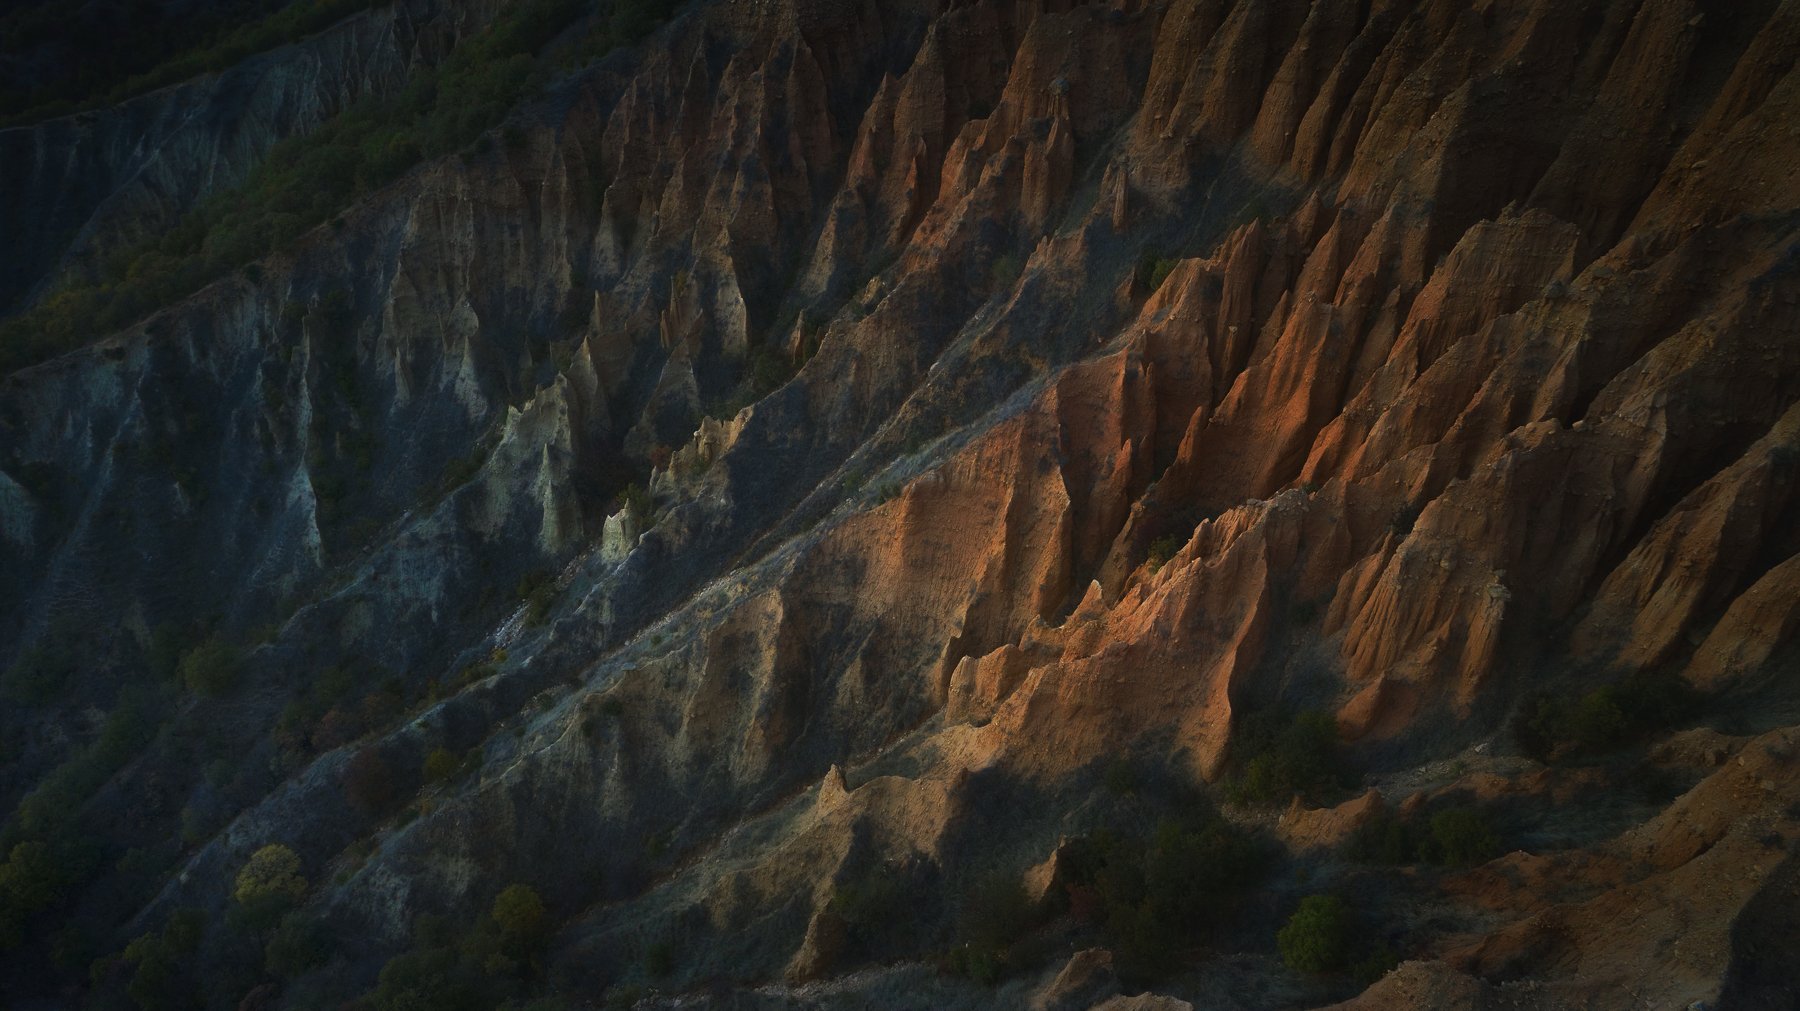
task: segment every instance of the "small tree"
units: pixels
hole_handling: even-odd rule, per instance
[[[443,782],[453,777],[461,766],[457,756],[447,748],[440,747],[432,750],[424,760],[422,772],[425,779],[429,782]]]
[[[65,875],[54,858],[52,850],[43,842],[33,840],[15,844],[5,862],[0,864],[0,951],[10,950],[25,941],[27,919],[57,903],[61,896]]]
[[[199,645],[183,654],[178,666],[178,672],[182,681],[191,691],[204,696],[213,697],[224,695],[236,686],[240,673],[241,656],[238,650],[218,635],[213,635]]]
[[[1186,545],[1187,539],[1177,534],[1170,534],[1158,538],[1152,542],[1147,551],[1145,563],[1150,572],[1156,572],[1182,549]]]
[[[501,891],[493,903],[491,916],[500,933],[502,946],[515,957],[528,955],[538,949],[545,938],[547,925],[545,908],[539,893],[529,885],[516,883]]]
[[[1334,895],[1314,895],[1303,899],[1297,910],[1276,937],[1284,962],[1289,968],[1306,972],[1327,972],[1343,970],[1349,963],[1353,926],[1351,910],[1343,899]]]
[[[287,846],[278,843],[267,845],[256,851],[240,870],[235,880],[233,896],[253,925],[269,925],[295,906],[304,896],[309,884],[302,875],[299,856]]]
[[[1343,771],[1335,719],[1323,711],[1303,711],[1285,724],[1276,713],[1259,714],[1246,722],[1241,734],[1249,756],[1242,773],[1227,789],[1237,799],[1250,802],[1283,801],[1295,794],[1317,794],[1338,783]]]
[[[1442,863],[1456,867],[1465,867],[1483,863],[1500,853],[1500,841],[1497,833],[1485,815],[1475,808],[1453,808],[1436,813],[1430,823],[1433,855]]]
[[[329,955],[327,937],[321,924],[304,913],[296,911],[290,913],[283,918],[265,947],[264,964],[268,972],[285,979],[292,979],[323,963]]]

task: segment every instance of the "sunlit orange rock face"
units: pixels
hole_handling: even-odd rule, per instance
[[[1800,275],[1794,268],[1800,23],[1790,5],[1722,13],[1684,4],[1179,3],[972,7],[937,14],[910,66],[883,76],[855,132],[848,176],[801,283],[821,285],[847,242],[891,258],[800,377],[818,413],[834,380],[905,360],[931,301],[918,286],[991,284],[993,295],[900,410],[901,423],[975,387],[949,372],[1020,358],[1036,377],[970,424],[874,476],[881,490],[792,544],[776,584],[727,607],[726,623],[755,622],[763,651],[707,642],[706,663],[752,664],[751,685],[780,685],[787,709],[704,689],[709,722],[738,711],[718,762],[761,771],[826,727],[858,726],[874,700],[896,708],[896,735],[862,754],[873,780],[826,783],[814,814],[884,852],[956,862],[977,776],[1009,776],[1051,792],[1109,757],[1148,747],[1206,783],[1226,775],[1242,713],[1287,699],[1328,709],[1352,751],[1404,766],[1489,740],[1530,691],[1672,672],[1707,692],[1791,698],[1800,467]],[[1507,858],[1452,885],[1447,900],[1485,907],[1488,926],[1413,951],[1448,961],[1400,973],[1360,1006],[1485,1006],[1503,980],[1536,978],[1535,1003],[1716,1000],[1732,960],[1728,926],[1776,873],[1793,828],[1780,790],[1736,789],[1715,775],[1651,824],[1589,849]],[[1772,834],[1703,860],[1706,845],[1635,843],[1690,808],[1717,812],[1713,826],[1769,818]],[[1295,850],[1336,846],[1383,805],[1380,793],[1331,814],[1297,809],[1282,821]],[[1557,803],[1540,774],[1488,772],[1486,794]],[[828,974],[817,916],[798,975]],[[1013,236],[1020,253],[991,273],[993,235]],[[843,662],[802,653],[846,638],[858,644]],[[1673,960],[1659,956],[1682,923],[1701,923]],[[1700,884],[1727,866],[1744,872],[1724,891]],[[692,721],[664,738],[680,753]],[[1779,731],[1744,748],[1786,747]]]
[[[552,962],[595,991],[654,934],[680,934],[693,957],[668,984],[883,1002],[883,961],[923,964],[940,953],[924,940],[872,956],[836,897],[872,872],[902,877],[924,919],[953,922],[961,887],[994,866],[1056,891],[1074,822],[1110,762],[1151,762],[1218,799],[1241,772],[1253,714],[1307,708],[1330,716],[1354,790],[1226,811],[1270,840],[1281,873],[1238,922],[1158,997],[1097,991],[1112,956],[1072,951],[1000,1003],[1174,1007],[1229,975],[1224,956],[1243,951],[1277,1007],[1345,997],[1280,965],[1271,937],[1309,880],[1371,894],[1408,960],[1343,1008],[1779,1007],[1778,947],[1800,939],[1785,903],[1800,873],[1800,163],[1800,4],[1677,0],[1207,0],[906,4],[771,0],[706,4],[536,112],[520,148],[427,168],[350,226],[396,229],[379,339],[363,362],[401,399],[469,394],[485,358],[464,289],[492,284],[526,301],[585,270],[568,364],[505,413],[503,455],[530,483],[485,477],[482,517],[497,530],[529,521],[566,594],[553,623],[482,628],[479,646],[509,650],[502,677],[432,711],[483,720],[481,775],[440,797],[318,901],[378,944],[400,945],[416,912],[474,907],[490,882],[527,877],[566,888]],[[1541,701],[1654,678],[1689,685],[1695,711],[1606,760],[1527,758],[1515,737]],[[1364,826],[1467,800],[1531,825],[1486,863],[1375,879],[1343,853]],[[646,532],[601,536],[579,481],[659,449]],[[214,870],[326,790],[316,769],[265,799],[192,863]],[[718,420],[699,415],[761,353],[796,369]],[[393,748],[423,753],[451,718],[393,731]],[[355,830],[320,831],[308,859],[339,861]]]

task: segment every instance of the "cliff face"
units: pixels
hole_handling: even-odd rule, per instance
[[[7,713],[9,804],[83,744],[77,713],[147,680],[155,629],[255,641],[229,694],[171,697],[165,731],[80,803],[107,847],[158,853],[122,918],[95,895],[124,889],[125,870],[97,872],[60,907],[104,955],[186,907],[224,912],[239,865],[270,841],[293,848],[312,883],[304,904],[338,939],[327,962],[258,992],[293,1007],[354,995],[410,943],[421,913],[478,921],[505,884],[535,886],[555,923],[534,979],[579,1003],[640,984],[682,993],[652,1006],[1075,1006],[1148,986],[1205,1007],[1319,1006],[1357,988],[1281,966],[1273,935],[1303,894],[1341,892],[1407,962],[1345,1007],[1780,1006],[1795,873],[1800,575],[1800,6],[1653,0],[876,4],[775,0],[701,5],[516,111],[504,140],[421,168],[285,251],[88,348],[0,380],[0,642],[78,655],[61,695]],[[1130,764],[1220,796],[1244,779],[1260,717],[1304,708],[1328,714],[1358,789],[1225,808],[1231,821],[1267,838],[1275,869],[1170,971],[1099,970],[1071,856]],[[101,246],[242,171],[257,150],[356,91],[389,88],[422,46],[394,8],[339,27],[332,72],[260,77],[288,127],[251,112],[153,159],[181,188],[129,168],[142,155],[57,155],[94,175]],[[1069,903],[996,991],[932,968],[987,874]],[[1385,870],[1352,853],[1357,829],[1454,805],[1491,811],[1505,844],[1458,870]],[[231,76],[0,138],[36,153],[166,133]],[[1626,694],[1647,682],[1693,689],[1634,735],[1540,747],[1561,698],[1635,718]],[[331,671],[404,704],[345,738],[283,716]],[[18,203],[17,263],[46,269],[68,220],[57,201]],[[845,896],[873,877],[899,882],[906,929],[873,930]],[[228,966],[242,940],[213,923],[189,958]],[[223,1007],[269,976],[259,968],[204,991]],[[0,153],[28,191],[56,159]],[[395,785],[374,801],[354,784],[372,755]],[[421,771],[434,749],[469,757],[456,778]]]

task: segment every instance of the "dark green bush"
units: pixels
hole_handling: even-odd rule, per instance
[[[1398,865],[1422,862],[1451,867],[1467,867],[1485,862],[1501,853],[1502,839],[1488,815],[1478,808],[1465,806],[1448,808],[1435,813],[1423,828],[1385,812],[1362,825],[1346,843],[1345,856],[1359,862]]]
[[[1334,895],[1314,895],[1303,899],[1296,911],[1278,933],[1277,942],[1285,965],[1298,971],[1319,973],[1341,971],[1349,966],[1355,929],[1350,908],[1342,898]]]
[[[952,974],[964,977],[985,986],[992,986],[1005,976],[1006,968],[1002,955],[990,949],[979,948],[972,945],[961,945],[952,948],[945,957],[944,969]]]
[[[439,747],[432,750],[425,758],[422,768],[423,777],[428,782],[435,783],[447,781],[456,775],[461,770],[462,761],[455,753],[446,748]]]
[[[538,892],[527,884],[513,884],[502,890],[497,896],[492,906],[491,917],[499,932],[502,949],[515,959],[527,959],[535,955],[548,939],[548,923],[545,906]]]
[[[990,283],[995,289],[1008,290],[1017,282],[1022,270],[1021,260],[1015,253],[1004,253],[990,263],[989,276]]]
[[[426,1007],[437,1011],[487,1011],[499,1003],[500,986],[454,946],[447,944],[417,947],[389,960],[380,972],[377,985],[369,1000],[375,1011],[417,1011]]]
[[[1146,294],[1154,293],[1159,288],[1178,264],[1177,260],[1164,257],[1154,250],[1145,248],[1141,253],[1133,275],[1136,286]]]
[[[322,923],[302,912],[292,912],[283,917],[271,936],[264,950],[264,965],[267,971],[280,978],[291,979],[323,964],[330,955],[329,937]]]
[[[1118,969],[1129,978],[1153,979],[1175,969],[1182,949],[1229,916],[1239,901],[1260,879],[1268,862],[1266,852],[1240,830],[1205,807],[1196,806],[1181,814],[1160,820],[1148,839],[1113,830],[1100,830],[1072,841],[1067,848],[1063,884],[1075,916],[1099,924],[1114,952]]]
[[[641,527],[648,527],[654,521],[654,503],[649,493],[640,484],[632,483],[619,493],[616,505],[617,509],[628,510],[633,520]]]
[[[33,840],[19,843],[12,848],[5,862],[0,864],[0,952],[16,947],[24,940],[24,928],[29,919],[59,902],[68,877],[66,869],[58,862],[51,848],[42,842]]]
[[[1156,572],[1186,545],[1187,538],[1174,534],[1170,534],[1158,538],[1152,542],[1147,550],[1145,563],[1150,572]]]
[[[1198,822],[1184,822],[1168,819],[1158,825],[1146,855],[1144,876],[1150,904],[1158,923],[1189,932],[1197,931],[1246,890],[1245,884],[1260,875],[1265,861],[1262,851],[1236,827],[1217,817]]]
[[[1640,674],[1620,682],[1597,688],[1577,697],[1540,693],[1527,698],[1512,723],[1513,735],[1526,753],[1542,761],[1602,754],[1628,746],[1653,733],[1669,729],[1693,717],[1706,699],[1677,676],[1665,674]]]
[[[1466,867],[1483,863],[1499,854],[1501,848],[1500,837],[1485,814],[1473,807],[1450,808],[1436,813],[1430,821],[1430,853],[1435,862],[1454,867]]]
[[[49,774],[19,803],[13,828],[43,836],[59,835],[72,824],[76,812],[114,773],[145,746],[157,730],[154,695],[147,688],[123,691],[96,738]]]
[[[1303,711],[1288,719],[1277,712],[1263,712],[1246,719],[1238,732],[1236,746],[1243,754],[1240,771],[1226,781],[1226,795],[1239,803],[1261,803],[1287,800],[1294,795],[1316,796],[1343,785],[1344,767],[1335,720],[1328,712]]]
[[[615,44],[629,44],[642,40],[680,7],[678,0],[615,0],[610,26]]]
[[[1011,971],[1023,968],[1021,954],[1016,947],[1021,938],[1041,923],[1043,911],[1027,895],[1017,875],[998,872],[979,879],[964,901],[956,926],[956,941],[947,955],[944,965],[947,970],[985,985],[992,985]]]
[[[1117,796],[1129,796],[1137,793],[1141,785],[1141,779],[1137,766],[1127,757],[1118,757],[1109,762],[1105,769],[1103,780],[1108,791]]]
[[[126,990],[140,1008],[150,1011],[201,1006],[193,973],[192,958],[204,933],[205,917],[201,911],[189,909],[173,913],[161,932],[148,932],[134,939],[123,951],[123,961],[134,968]]]
[[[244,923],[258,931],[275,924],[299,903],[307,891],[308,883],[301,873],[301,863],[296,853],[284,844],[269,844],[258,849],[242,866],[234,880],[232,896]]]
[[[752,356],[750,366],[751,385],[755,395],[758,399],[772,392],[790,380],[798,370],[791,358],[780,350],[765,344],[758,347]]]
[[[156,627],[152,632],[145,650],[145,663],[151,675],[159,681],[173,680],[177,675],[181,655],[184,651],[183,635],[175,625],[165,623]]]
[[[865,948],[874,944],[897,922],[908,915],[911,899],[898,874],[884,866],[877,865],[838,883],[834,888],[829,907],[844,923],[853,942]]]
[[[1352,978],[1359,986],[1366,987],[1378,981],[1389,972],[1398,967],[1401,960],[1400,955],[1387,942],[1378,942],[1350,967],[1349,972]]]
[[[1382,812],[1359,826],[1347,841],[1345,853],[1348,858],[1357,862],[1393,865],[1411,864],[1419,859],[1423,842],[1411,824],[1388,812]]]
[[[517,590],[520,598],[526,602],[525,619],[526,627],[537,628],[545,624],[556,597],[555,577],[552,573],[542,570],[536,570],[522,577]]]
[[[182,682],[191,692],[208,697],[222,696],[235,688],[241,672],[242,654],[236,647],[215,634],[183,654],[178,666],[178,672]]]
[[[410,950],[389,960],[382,970],[376,988],[363,999],[372,1011],[412,1011],[423,1008],[463,1011],[515,1006],[527,997],[527,981],[536,974],[538,957],[550,930],[541,899],[530,886],[513,885],[499,893],[490,914],[459,935],[448,920],[424,915],[415,924]]]

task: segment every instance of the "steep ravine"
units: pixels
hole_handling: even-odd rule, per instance
[[[1785,949],[1800,833],[1800,144],[1800,4],[1608,0],[903,4],[724,0],[688,6],[670,25],[512,113],[503,139],[421,167],[287,249],[87,348],[0,379],[0,662],[57,652],[68,668],[54,693],[8,705],[0,799],[11,805],[101,734],[101,717],[153,678],[158,635],[244,644],[238,682],[215,694],[157,688],[162,724],[68,815],[107,857],[40,921],[80,929],[54,981],[33,974],[49,939],[0,955],[0,985],[50,1003],[125,1000],[136,963],[108,956],[196,908],[205,926],[179,960],[208,1007],[332,1007],[369,990],[433,915],[473,932],[506,885],[532,885],[551,925],[518,985],[584,1007],[1073,1007],[1147,990],[1196,1007],[1781,1007],[1798,985]],[[1154,824],[1201,794],[1268,853],[1257,887],[1212,909],[1161,972],[1141,971],[1118,925],[1094,920],[1083,846],[1113,817]],[[231,914],[237,869],[269,842],[296,852],[329,944],[314,965],[278,973]],[[1314,893],[1342,894],[1402,966],[1361,979],[1284,967],[1275,930]],[[1270,714],[1327,713],[1344,774],[1331,788],[1237,803]],[[996,875],[1054,906],[994,982],[951,957]],[[1500,844],[1460,867],[1368,857],[1364,826],[1425,825],[1450,808],[1491,817]],[[1557,747],[1536,742],[1561,698],[1622,712]],[[1680,705],[1630,729],[1636,685],[1661,685]],[[15,815],[9,843],[41,831]]]

